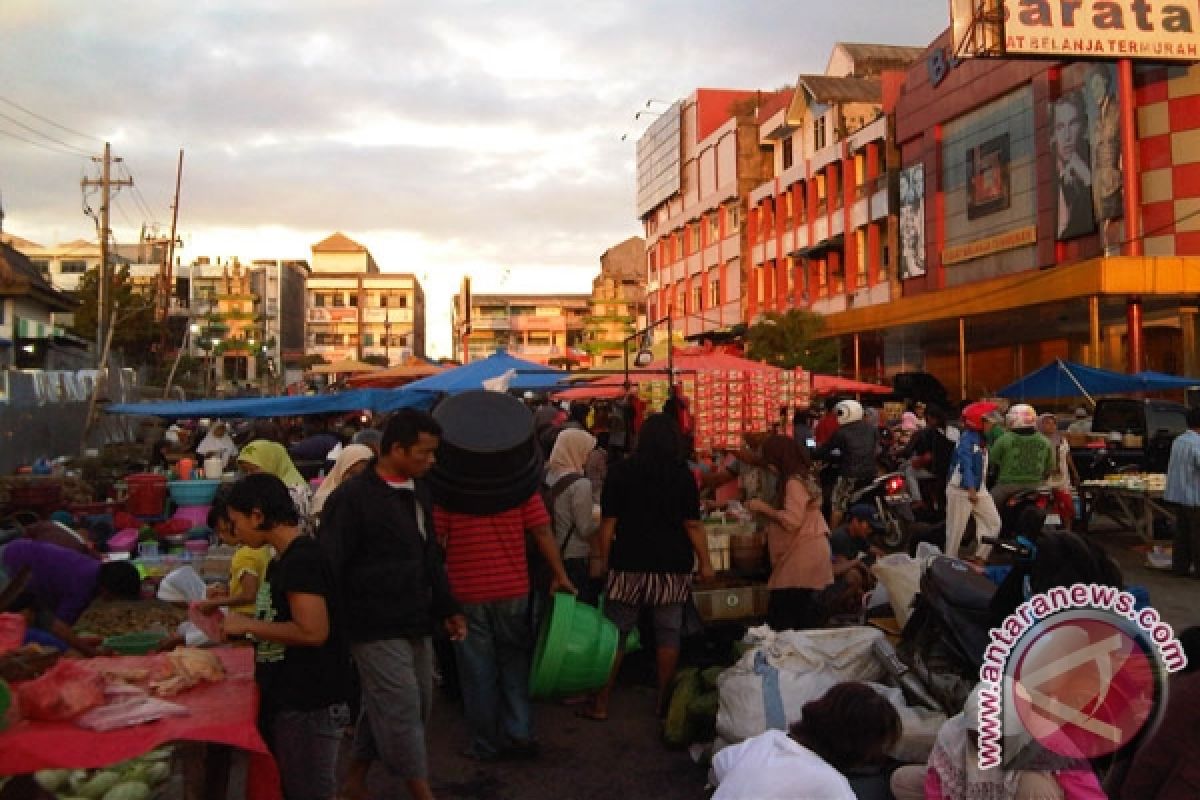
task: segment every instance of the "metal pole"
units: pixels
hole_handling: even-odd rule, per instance
[[[965,319],[961,316],[958,321],[959,357],[960,389],[960,399],[967,400],[967,361],[965,349]]]
[[[1060,357],[1055,359],[1059,367],[1068,377],[1071,381],[1092,406],[1095,407],[1095,401],[1073,374]]]
[[[667,343],[667,374],[669,386],[674,386],[673,355],[673,322],[669,313],[666,319],[668,340]]]
[[[1101,351],[1101,336],[1099,300],[1099,295],[1093,295],[1088,298],[1089,332],[1090,365],[1099,368],[1103,368],[1104,364]]]
[[[853,333],[853,340],[854,368],[854,379],[861,382],[861,364],[860,337],[860,333]]]
[[[1141,179],[1137,130],[1137,100],[1135,91],[1132,60],[1127,58],[1118,60],[1118,87],[1124,203],[1126,255],[1143,256],[1143,246],[1141,220]]]

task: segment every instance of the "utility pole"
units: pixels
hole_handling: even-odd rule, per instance
[[[112,180],[111,166],[114,161],[120,163],[122,159],[112,157],[110,143],[105,142],[103,157],[92,157],[92,162],[101,164],[101,179],[93,179],[85,178],[81,180],[81,188],[85,190],[91,187],[99,187],[101,191],[100,224],[100,240],[101,258],[97,286],[97,340],[98,356],[106,341],[111,312],[112,298],[112,269],[109,246],[111,236],[110,223],[111,189],[134,185],[132,178]]]

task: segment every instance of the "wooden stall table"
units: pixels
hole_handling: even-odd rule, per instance
[[[278,800],[281,796],[278,772],[257,727],[258,691],[254,679],[253,649],[248,647],[224,647],[216,650],[227,672],[223,682],[200,685],[168,699],[189,709],[189,714],[107,732],[88,731],[70,722],[19,721],[0,733],[0,775],[18,775],[45,769],[93,769],[125,761],[168,743],[176,743],[178,761],[183,763],[185,800],[216,800],[221,797],[254,800]],[[97,662],[118,662],[124,669],[146,666],[152,655],[93,659]]]
[[[1150,488],[1142,482],[1123,483],[1100,481],[1085,481],[1079,486],[1082,508],[1081,521],[1084,533],[1088,533],[1088,519],[1091,513],[1102,513],[1136,532],[1145,543],[1154,543],[1154,522],[1159,519],[1174,521],[1175,517],[1174,511],[1163,500],[1164,491],[1156,487]]]

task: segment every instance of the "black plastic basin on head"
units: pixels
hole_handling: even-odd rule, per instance
[[[534,439],[533,418],[526,406],[514,397],[497,392],[471,391],[446,399],[435,409],[434,416],[443,429],[436,463],[429,477],[437,502],[450,510],[474,514],[493,514],[519,505],[535,492],[542,476],[541,458]]]

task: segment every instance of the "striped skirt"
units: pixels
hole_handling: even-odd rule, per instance
[[[686,573],[656,573],[609,571],[604,594],[611,600],[631,605],[646,606],[659,606],[686,602],[690,593],[691,575]]]

